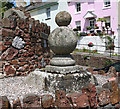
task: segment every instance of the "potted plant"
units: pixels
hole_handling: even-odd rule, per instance
[[[93,28],[89,26],[85,28],[88,30],[91,30]]]
[[[114,50],[115,45],[112,43],[110,44],[108,44],[108,48],[112,50]]]
[[[96,25],[98,24],[95,24],[94,29],[98,29],[100,28]]]
[[[93,47],[94,45],[91,41],[88,45],[89,47]]]

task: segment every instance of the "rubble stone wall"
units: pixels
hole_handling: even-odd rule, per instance
[[[116,82],[114,81],[110,82],[109,85],[107,84],[103,85],[105,86],[111,86],[109,90],[109,88],[101,88],[99,87],[97,88],[92,84],[90,82],[89,86],[84,87],[81,91],[82,92],[77,92],[67,93],[63,90],[57,90],[55,91],[55,97],[53,97],[54,95],[46,94],[39,95],[35,94],[28,94],[23,97],[23,99],[20,99],[19,97],[10,104],[10,101],[7,96],[0,96],[0,100],[1,108],[10,109],[27,109],[31,108],[42,109],[57,109],[55,108],[62,109],[60,108],[67,109],[87,109],[98,109],[105,108],[103,109],[109,108],[118,109],[120,108],[120,104],[119,102],[120,100],[119,95],[119,91],[120,91]]]
[[[45,67],[45,65],[49,63],[49,59],[50,55],[49,50],[47,38],[50,33],[50,26],[47,26],[47,24],[40,22],[38,21],[40,20],[34,20],[34,19],[30,17],[30,14],[26,12],[26,13],[18,9],[11,9],[5,12],[5,14],[4,19],[3,17],[2,22],[0,30],[0,60],[1,58],[0,65],[0,75],[9,76],[22,75],[26,75],[28,74],[36,68],[41,68]]]

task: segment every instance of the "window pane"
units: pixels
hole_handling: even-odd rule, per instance
[[[47,18],[51,17],[50,16],[50,8],[47,8],[46,10]]]
[[[77,12],[81,11],[81,4],[80,3],[76,3],[76,10]]]
[[[76,22],[76,28],[79,30],[77,31],[81,31],[81,21],[76,21],[75,24]]]

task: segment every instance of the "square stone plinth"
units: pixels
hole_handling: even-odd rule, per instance
[[[54,93],[55,93],[55,90],[65,90],[66,92],[70,92],[79,91],[85,86],[89,84],[90,80],[90,76],[91,77],[88,73],[84,71],[80,71],[79,73],[60,74],[54,73],[50,73],[38,70],[34,70],[36,71],[31,72],[28,76],[26,80],[26,81],[29,85],[33,85],[40,89],[41,90],[48,91]]]

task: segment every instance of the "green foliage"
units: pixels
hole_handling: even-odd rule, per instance
[[[0,1],[0,10],[2,15],[2,19],[4,15],[4,12],[13,7],[14,7],[14,3],[12,2],[4,2]]]
[[[104,64],[104,67],[109,66],[111,64],[113,64],[113,61],[109,59],[107,59]]]
[[[101,21],[99,22],[106,22],[106,19],[104,18],[98,18],[97,21],[97,22]]]
[[[93,28],[89,26],[85,28],[88,30],[91,30]]]

